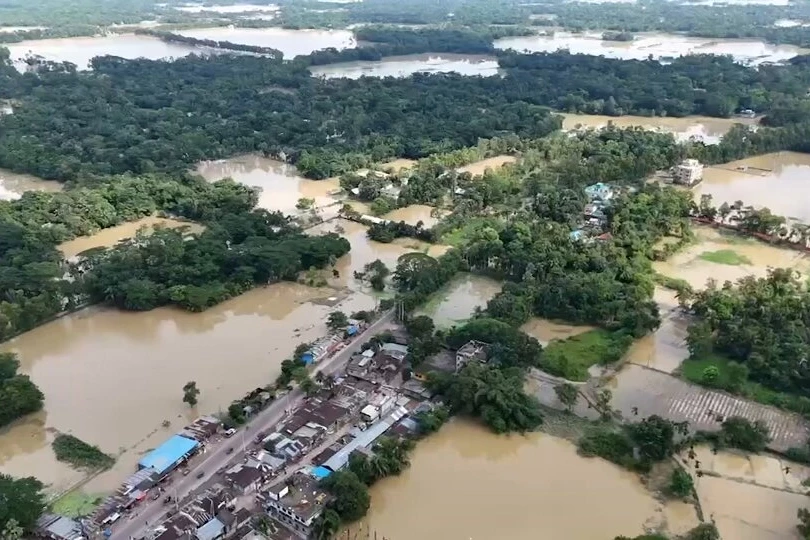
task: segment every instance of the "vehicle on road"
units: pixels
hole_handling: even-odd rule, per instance
[[[173,501],[173,497],[171,495],[164,497],[164,504],[169,504]]]
[[[199,471],[201,472],[197,473],[196,478],[199,479],[203,478],[205,476],[205,472],[203,471]]]
[[[183,476],[187,476],[190,472],[190,471],[187,467],[185,470],[184,468],[182,472]]]
[[[224,436],[226,437],[230,437],[234,435],[236,433],[236,429],[232,428],[230,428],[224,432]]]
[[[234,449],[233,447],[229,447],[226,451],[226,455],[227,453],[228,455],[233,453]]]

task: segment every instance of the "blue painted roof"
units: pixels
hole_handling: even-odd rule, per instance
[[[322,466],[318,466],[312,470],[312,474],[319,480],[327,477],[332,473],[332,471]]]
[[[223,523],[217,518],[213,518],[212,520],[197,529],[197,535],[198,540],[212,540],[219,537],[223,534],[225,527]]]
[[[147,468],[151,467],[161,474],[168,470],[179,460],[199,446],[197,441],[178,435],[174,436],[142,458],[139,462],[139,467],[143,468]]]

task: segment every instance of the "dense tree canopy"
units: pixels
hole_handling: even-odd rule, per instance
[[[9,520],[14,520],[27,532],[32,532],[37,520],[45,508],[45,501],[42,483],[32,477],[17,479],[7,475],[0,473],[0,532],[4,529]]]
[[[0,427],[4,426],[13,421],[27,414],[38,411],[42,408],[44,396],[35,384],[25,375],[18,374],[19,362],[15,354],[11,353],[0,353]],[[0,516],[0,524],[2,524],[2,516]]]

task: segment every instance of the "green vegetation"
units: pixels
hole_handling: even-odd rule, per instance
[[[680,467],[675,467],[672,472],[668,488],[668,492],[672,497],[681,498],[690,497],[693,493],[694,487],[694,483],[690,474]]]
[[[195,381],[188,381],[183,387],[183,402],[188,404],[190,407],[194,407],[198,402],[198,398],[200,391],[197,387]]]
[[[719,287],[715,284],[694,294],[690,304],[696,320],[689,327],[687,339],[691,357],[682,367],[683,376],[692,381],[738,393],[765,403],[791,409],[804,414],[810,413],[810,399],[804,395],[810,376],[806,363],[810,351],[810,337],[801,329],[806,327],[810,319],[807,310],[810,294],[803,283],[798,280],[790,269],[774,269],[764,278],[747,277],[730,286]]]
[[[699,255],[699,258],[706,261],[718,264],[722,264],[735,266],[740,265],[750,265],[752,261],[743,255],[739,254],[733,250],[726,249],[710,252],[705,252]]]
[[[573,409],[578,399],[579,393],[576,387],[569,383],[562,383],[554,386],[555,393],[562,404],[565,405],[568,412],[573,412]]]
[[[588,370],[592,365],[599,364],[605,365],[618,361],[625,353],[633,341],[632,336],[619,332],[612,332],[601,329],[595,329],[563,340],[553,341],[544,349],[540,362],[540,367],[550,373],[574,381],[586,381],[589,377]]]
[[[615,540],[720,540],[720,536],[716,526],[712,523],[702,523],[683,535],[673,537],[669,537],[659,534],[645,534],[631,538],[623,536],[616,537]]]
[[[0,505],[0,531],[4,531],[12,520],[27,533],[32,532],[38,519],[45,508],[45,502],[43,490],[43,484],[33,477],[28,477],[19,479],[0,473],[0,500],[4,503]]]
[[[96,446],[92,446],[77,438],[68,434],[60,434],[55,437],[52,446],[57,460],[69,463],[76,468],[95,469],[106,469],[111,467],[115,461],[113,457],[103,452]]]
[[[72,518],[76,518],[86,516],[92,513],[100,502],[103,500],[103,496],[98,495],[86,494],[81,491],[71,491],[57,499],[49,506],[54,513]]]
[[[694,441],[709,441],[717,448],[736,448],[748,452],[756,453],[764,451],[771,440],[769,430],[764,422],[759,420],[753,423],[742,417],[729,417],[723,421],[720,432],[701,432],[696,435]]]
[[[18,374],[19,362],[15,353],[0,353],[0,427],[4,426],[19,418],[31,413],[38,411],[42,408],[44,396],[35,384],[25,375]]]

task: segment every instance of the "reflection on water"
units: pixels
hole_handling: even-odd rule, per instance
[[[584,54],[599,55],[611,58],[644,60],[651,56],[657,59],[666,59],[692,54],[705,54],[732,55],[737,61],[756,65],[767,62],[782,62],[800,54],[804,54],[804,49],[789,45],[774,45],[755,40],[743,40],[704,38],[698,38],[669,34],[655,34],[645,33],[637,34],[633,41],[627,42],[604,41],[600,32],[575,33],[560,31],[550,35],[511,37],[495,40],[495,48],[534,52],[552,52],[564,48],[575,54]]]
[[[183,44],[165,42],[153,37],[130,34],[117,34],[103,37],[85,37],[35,40],[3,45],[9,49],[11,58],[18,69],[23,70],[26,64],[21,60],[29,54],[43,56],[46,60],[60,62],[66,61],[77,65],[78,69],[88,69],[89,61],[96,56],[110,55],[130,59],[140,58],[155,59],[184,57],[193,52],[208,54],[212,52]]]
[[[61,244],[58,247],[66,259],[72,258],[87,250],[99,247],[112,247],[122,240],[134,237],[140,228],[145,227],[147,231],[152,230],[156,227],[178,228],[185,227],[190,233],[199,233],[205,228],[200,224],[153,216],[149,216],[133,222],[129,222],[102,230],[90,236],[79,237]]]
[[[25,191],[40,191],[51,192],[60,191],[64,188],[60,182],[44,180],[33,176],[14,173],[10,171],[0,169],[0,200],[11,200],[18,199]]]
[[[406,540],[491,539],[527,540],[550,539],[602,540],[620,535],[634,536],[642,533],[642,525],[656,514],[660,506],[644,488],[636,476],[602,460],[579,457],[574,445],[564,440],[536,433],[525,436],[496,436],[470,423],[455,421],[443,427],[441,431],[420,442],[413,453],[411,467],[400,476],[384,479],[371,489],[372,505],[364,526],[387,538]],[[595,519],[583,519],[583,515],[593,515]]]
[[[563,340],[590,330],[595,327],[584,325],[572,325],[564,323],[555,322],[538,317],[533,317],[521,327],[521,331],[535,338],[545,347],[551,340]]]
[[[247,155],[225,160],[206,161],[199,164],[196,172],[209,181],[214,181],[229,177],[244,185],[261,188],[259,206],[266,209],[292,213],[296,212],[295,205],[300,198],[313,198],[318,207],[335,202],[329,193],[339,189],[338,179],[312,180],[299,176],[294,166],[278,161],[254,155]]]
[[[804,222],[810,222],[810,207],[807,203],[810,199],[810,154],[791,152],[778,152],[719,165],[704,169],[704,181],[694,188],[696,200],[703,194],[711,194],[715,205],[719,206],[723,201],[731,204],[735,201],[742,200],[744,204],[756,207],[769,207],[775,214],[791,217],[795,217]]]
[[[646,129],[660,131],[674,134],[677,140],[686,141],[694,138],[708,144],[718,144],[722,136],[736,123],[754,124],[757,120],[740,118],[728,119],[694,116],[680,118],[668,117],[653,117],[627,116],[613,117],[601,115],[592,115],[561,113],[563,117],[563,131],[586,128],[604,128],[610,123],[619,128],[633,127],[638,126]]]
[[[434,295],[433,299],[420,309],[420,313],[430,316],[434,321],[437,327],[446,328],[462,322],[470,318],[478,307],[484,308],[489,300],[502,290],[502,284],[490,278],[473,274],[462,274],[454,279]]]
[[[355,41],[353,32],[342,30],[293,30],[278,28],[253,28],[215,27],[180,30],[176,33],[185,36],[200,39],[206,39],[220,41],[227,41],[240,44],[275,48],[281,51],[286,59],[291,59],[298,55],[307,55],[317,50],[328,48],[344,49],[354,47]]]
[[[388,57],[380,61],[362,61],[319,66],[311,68],[313,75],[328,78],[335,78],[340,77],[356,79],[362,76],[383,77],[406,77],[415,73],[442,73],[453,72],[465,75],[472,75],[491,76],[499,73],[498,61],[494,57],[439,53],[429,54]]]

